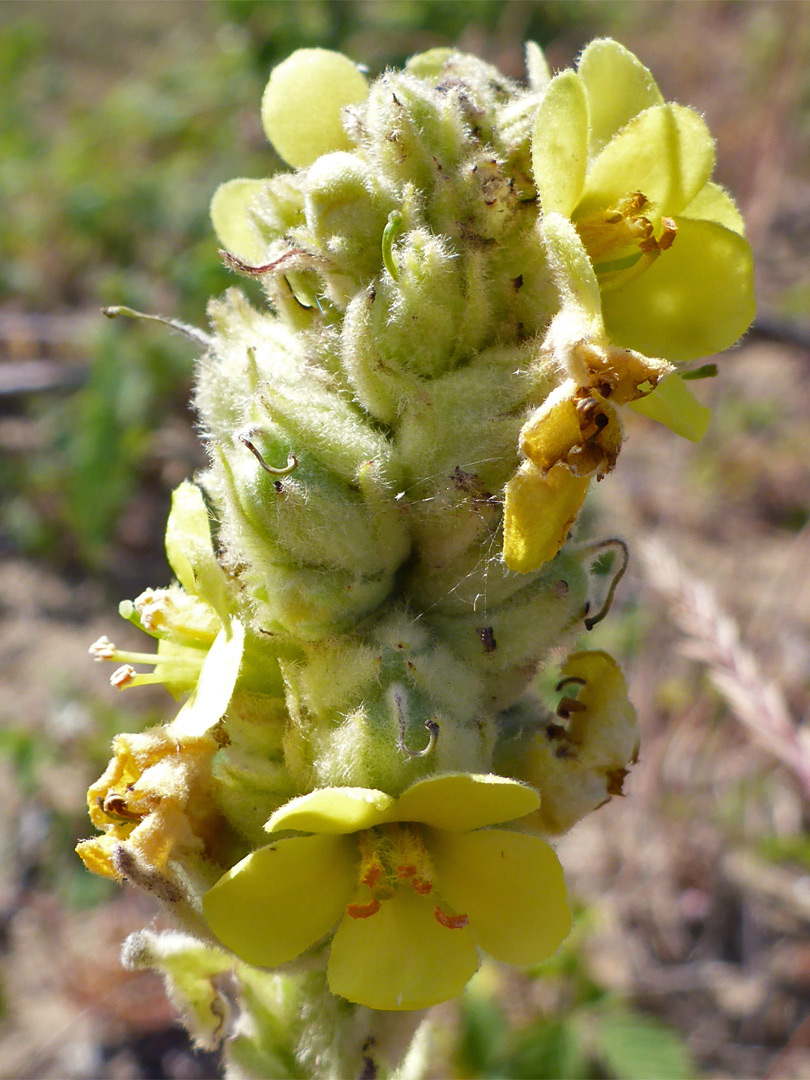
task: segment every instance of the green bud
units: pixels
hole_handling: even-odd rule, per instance
[[[305,771],[298,779],[309,787],[339,785],[376,787],[398,793],[419,777],[460,768],[471,771],[482,768],[490,756],[494,729],[482,715],[482,684],[448,646],[436,640],[425,621],[414,621],[401,614],[386,617],[355,638],[346,637],[310,646],[303,660],[283,664],[288,688],[288,705],[296,733],[298,767]]]

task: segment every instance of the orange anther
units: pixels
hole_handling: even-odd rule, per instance
[[[666,217],[662,217],[661,222],[663,226],[663,231],[661,236],[658,241],[659,249],[664,250],[669,248],[675,240],[678,230],[676,222],[672,218]]]
[[[413,877],[416,873],[416,866],[412,864],[403,864],[397,865],[396,869],[398,878],[402,880]]]
[[[412,887],[417,894],[426,895],[430,893],[432,889],[432,881],[421,878],[415,877],[411,882]]]
[[[380,902],[376,900],[372,900],[365,904],[349,904],[346,909],[349,916],[355,919],[366,918],[372,916],[378,912],[380,908]]]
[[[434,916],[439,923],[444,926],[451,929],[457,929],[462,928],[468,925],[469,920],[468,916],[463,914],[454,916],[448,914],[444,912],[437,906],[434,911]]]
[[[361,883],[373,888],[379,879],[382,873],[382,867],[377,863],[372,863],[368,868],[361,879]]]

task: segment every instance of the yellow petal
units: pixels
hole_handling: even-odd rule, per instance
[[[200,736],[211,730],[226,713],[240,670],[244,648],[245,629],[241,622],[235,618],[230,620],[229,629],[224,627],[220,630],[203,662],[199,678],[192,694],[170,726],[171,732],[184,736]]]
[[[650,71],[628,50],[612,39],[598,39],[591,42],[581,54],[577,69],[587,90],[590,120],[589,154],[596,155],[627,122],[650,106],[663,103],[663,98]]]
[[[114,868],[112,861],[112,855],[115,848],[121,844],[121,838],[111,833],[78,842],[75,849],[87,869],[96,874],[115,880],[120,880],[120,875]]]
[[[561,682],[570,679],[584,680],[584,685],[578,688],[570,687],[581,707],[571,713],[568,733],[577,747],[577,760],[581,766],[599,769],[620,769],[637,757],[640,733],[636,712],[629,699],[626,681],[620,667],[610,655],[602,651],[582,651],[568,657],[560,672]]]
[[[257,179],[237,178],[221,184],[217,189],[211,201],[210,216],[218,241],[225,250],[250,264],[258,264],[264,261],[266,249],[250,214],[250,207],[265,185],[265,181]]]
[[[604,148],[588,170],[584,194],[575,212],[575,220],[615,206],[628,195],[638,190],[646,196],[656,216],[677,214],[693,199],[709,179],[714,165],[714,142],[703,119],[694,110],[668,103],[649,108],[631,120]]]
[[[369,92],[366,80],[355,64],[343,54],[323,49],[312,48],[298,50],[273,70],[262,99],[262,122],[268,138],[280,156],[292,167],[306,167],[322,154],[351,149],[351,143],[343,128],[340,112],[344,106],[363,101]]]
[[[546,400],[529,418],[520,431],[520,452],[544,472],[566,456],[571,449],[582,441],[582,431],[572,394],[576,384],[569,380],[554,391]]]
[[[215,936],[245,962],[259,966],[274,967],[292,960],[330,930],[338,921],[354,891],[357,857],[356,843],[346,837],[313,836],[282,840],[253,852],[230,870],[203,896],[203,914]]]
[[[478,955],[467,927],[452,929],[441,925],[434,917],[436,898],[417,894],[408,886],[399,886],[391,899],[382,902],[376,914],[364,919],[344,918],[332,941],[328,970],[329,985],[332,992],[354,1002],[379,1010],[404,1010],[425,1008],[458,995],[479,966]]]
[[[533,173],[542,211],[570,216],[578,202],[584,185],[588,156],[588,103],[584,83],[574,71],[567,70],[554,77],[549,84],[536,114],[532,140]]]
[[[602,295],[606,329],[612,341],[652,356],[663,356],[675,362],[684,362],[721,351],[735,342],[749,326],[755,313],[753,261],[750,245],[736,232],[709,221],[677,218],[678,233],[672,247],[660,255],[649,269],[626,285],[621,284]]]
[[[532,462],[526,461],[505,488],[503,559],[509,569],[525,573],[537,568],[554,557],[562,545],[582,506],[589,484],[589,477],[576,477],[564,463],[557,465],[544,475]]]
[[[663,424],[675,433],[694,442],[700,441],[707,431],[711,418],[711,410],[696,399],[680,376],[675,373],[666,378],[647,396],[631,403],[631,407],[638,413]]]
[[[167,557],[171,567],[186,592],[199,597],[214,608],[223,623],[227,624],[229,617],[228,587],[224,573],[216,558],[211,536],[209,515],[199,487],[185,480],[172,494],[171,509],[167,524],[165,543]]]
[[[741,236],[745,236],[745,227],[743,218],[733,199],[722,186],[713,182],[709,182],[700,190],[696,196],[683,210],[683,217],[714,222],[727,228]]]
[[[409,787],[397,801],[388,820],[425,823],[436,828],[453,831],[475,829],[520,817],[536,809],[539,804],[539,797],[533,789],[514,780],[490,774],[451,774],[422,780]]]
[[[395,802],[392,796],[375,789],[330,787],[318,789],[293,799],[275,812],[265,826],[266,831],[273,832],[287,829],[324,834],[346,834],[369,828],[386,821],[393,820],[388,812]]]
[[[502,962],[525,965],[541,962],[551,956],[570,930],[571,920],[562,868],[552,848],[538,837],[501,830],[484,830],[479,832],[458,834],[436,833],[429,839],[429,848],[434,857],[436,890],[459,912],[469,916],[469,929],[477,945]]]

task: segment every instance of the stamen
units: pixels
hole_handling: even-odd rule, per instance
[[[116,653],[116,647],[105,634],[98,639],[89,647],[88,651],[93,657],[96,662],[100,662],[104,660],[111,660],[115,659]]]
[[[372,863],[368,868],[361,879],[361,883],[373,888],[377,883],[382,873],[382,866],[378,863]]]
[[[134,609],[138,614],[141,625],[145,631],[150,631],[163,622],[164,617],[170,605],[166,596],[150,588],[139,595],[133,602]]]
[[[678,230],[677,225],[673,219],[668,217],[662,217],[661,222],[664,228],[661,236],[658,240],[658,248],[663,251],[668,249],[675,240]]]
[[[146,313],[121,305],[116,305],[102,308],[102,312],[107,318],[112,319],[123,316],[129,318],[157,322],[179,332],[205,346],[210,346],[213,340],[208,334],[196,327],[177,319]]]
[[[601,608],[595,615],[586,617],[584,621],[585,628],[589,631],[606,617],[610,609],[616,589],[627,568],[629,561],[629,553],[626,543],[617,537],[594,544],[591,548],[596,558],[610,548],[617,549],[621,556],[618,569],[614,572],[603,603]]]
[[[469,917],[464,914],[452,916],[446,913],[437,905],[434,911],[434,917],[441,925],[451,929],[459,929],[467,926],[469,922]]]
[[[403,219],[400,211],[394,210],[389,215],[382,237],[382,258],[384,266],[394,281],[399,281],[399,271],[393,257],[393,248],[394,240],[403,232]]]
[[[567,685],[574,685],[583,687],[588,684],[584,678],[577,676],[568,676],[557,683],[554,688],[555,692],[561,692]]]
[[[581,702],[574,698],[568,697],[563,697],[557,706],[556,713],[561,719],[568,719],[573,712],[583,712],[587,710],[587,706]]]
[[[291,249],[269,263],[258,265],[250,265],[236,256],[224,250],[220,249],[219,253],[226,265],[240,273],[252,276],[258,276],[274,272],[283,264],[297,258],[301,262],[317,263],[323,260],[303,249]]]
[[[137,822],[142,820],[143,815],[131,811],[128,807],[124,796],[119,793],[110,791],[103,800],[99,799],[99,802],[104,813],[108,816],[119,819],[125,822]]]
[[[158,666],[165,664],[170,668],[170,674],[156,671],[145,673],[139,672],[129,663],[125,663],[114,671],[110,678],[110,684],[118,690],[137,686],[174,683],[191,680],[191,685],[202,669],[202,660],[198,663],[187,661],[161,658],[158,654],[130,654],[118,652],[116,659],[124,658],[128,656],[139,663],[149,663]]]
[[[406,724],[405,707],[403,697],[399,687],[395,687],[392,695],[398,717],[399,729],[399,735],[397,741],[398,748],[410,758],[424,758],[432,752],[436,744],[440,729],[439,724],[432,718],[425,721],[424,725],[429,734],[429,739],[427,744],[422,750],[416,751],[409,749],[405,742]]]
[[[136,674],[135,670],[131,665],[127,664],[118,668],[110,677],[110,684],[117,689],[123,689],[130,685]]]
[[[347,905],[347,914],[354,919],[367,918],[372,916],[378,912],[380,908],[380,902],[376,900],[372,900],[365,904],[351,904]]]

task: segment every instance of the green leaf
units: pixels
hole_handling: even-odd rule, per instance
[[[502,1012],[490,997],[473,991],[470,987],[461,998],[461,1027],[457,1055],[463,1074],[474,1077],[489,1075],[491,1068],[498,1057],[506,1028],[506,1023]]]
[[[587,167],[588,133],[588,102],[584,83],[574,71],[567,70],[554,77],[550,82],[536,114],[532,143],[532,159],[535,182],[543,213],[556,212],[569,217],[577,204],[583,189]]]
[[[595,1031],[595,1044],[598,1057],[616,1080],[689,1080],[697,1075],[684,1041],[679,1034],[654,1019],[629,1011],[605,1015],[600,1021]]]
[[[583,50],[578,66],[578,72],[586,87],[590,112],[590,129],[589,152],[592,157],[599,152],[622,127],[634,117],[651,106],[663,103],[663,98],[651,73],[632,53],[617,42],[610,39],[596,39]]]
[[[516,1048],[501,1067],[502,1071],[498,1075],[510,1080],[579,1080],[586,1075],[585,1060],[578,1033],[574,1026],[566,1020],[551,1020],[539,1023],[521,1037]]]

